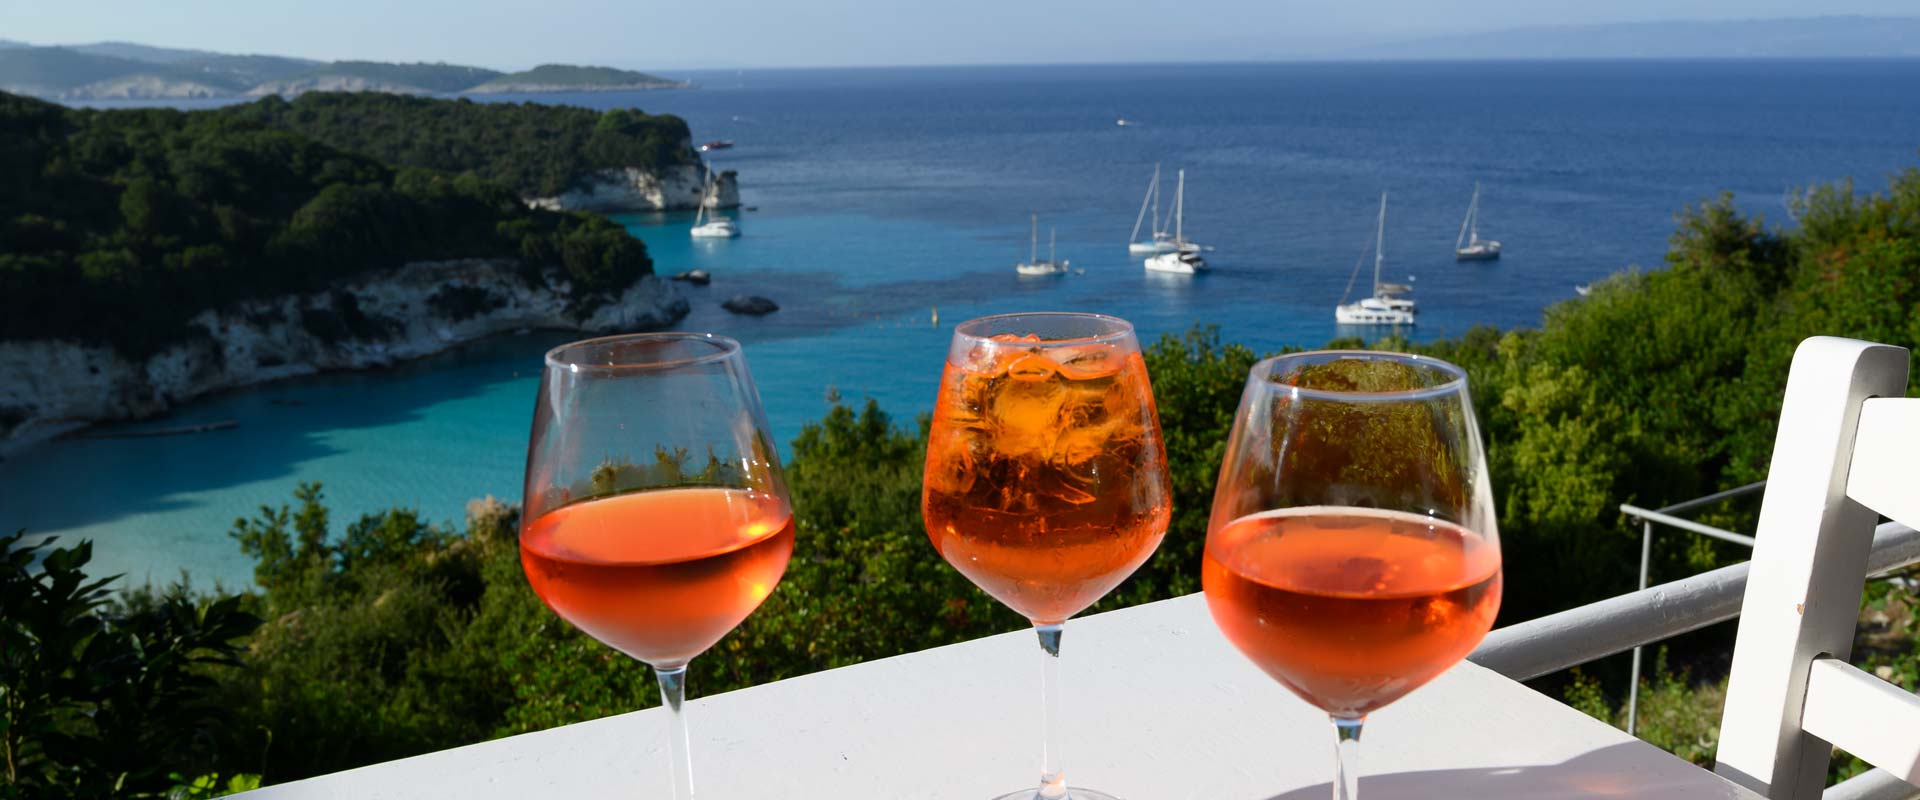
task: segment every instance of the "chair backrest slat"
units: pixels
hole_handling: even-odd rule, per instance
[[[1811,664],[1802,726],[1807,733],[1832,744],[1911,783],[1920,783],[1920,714],[1920,698],[1836,658],[1822,658]]]
[[[1920,528],[1920,398],[1880,397],[1863,401],[1848,478],[1847,492],[1850,497],[1880,514],[1910,527]]]
[[[1806,733],[1801,726],[1808,677],[1813,661],[1823,655],[1845,660],[1850,652],[1876,519],[1875,512],[1847,495],[1861,408],[1868,398],[1905,395],[1909,353],[1903,348],[1832,337],[1813,337],[1799,345],[1791,366],[1738,630],[1715,772],[1774,800],[1811,800],[1821,795],[1832,746]]]

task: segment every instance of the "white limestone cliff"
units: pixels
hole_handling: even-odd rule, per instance
[[[146,417],[203,394],[299,375],[383,366],[444,351],[491,335],[533,328],[573,330],[595,334],[664,328],[686,316],[688,303],[668,281],[648,275],[582,320],[569,311],[566,282],[556,270],[546,273],[547,289],[530,286],[512,259],[472,259],[411,264],[391,273],[346,284],[331,291],[245,302],[233,307],[202,312],[192,320],[209,335],[169,346],[142,360],[129,359],[109,346],[58,340],[0,341],[0,407],[0,455],[90,422]]]
[[[667,168],[658,173],[636,167],[602,170],[592,176],[582,187],[549,197],[530,198],[526,201],[529,206],[551,210],[571,210],[605,212],[657,210],[689,210],[698,208],[703,196],[704,169],[697,165],[681,165]],[[716,178],[717,190],[707,203],[710,208],[734,208],[740,205],[736,172],[721,171]]]

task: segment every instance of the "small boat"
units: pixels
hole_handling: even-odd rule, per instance
[[[1126,127],[1138,124],[1124,118],[1120,118],[1116,120],[1116,125],[1120,127]]]
[[[1153,255],[1177,249],[1170,234],[1165,231],[1159,208],[1161,167],[1157,163],[1129,241],[1129,253],[1133,255]],[[1152,223],[1151,239],[1142,241],[1138,234],[1150,218]]]
[[[735,143],[731,140],[715,140],[700,145],[698,149],[701,152],[710,152],[732,148]]]
[[[1028,261],[1016,264],[1016,272],[1023,276],[1048,276],[1066,274],[1069,270],[1069,262],[1055,259],[1056,232],[1050,227],[1049,259],[1043,260],[1037,259],[1037,214],[1032,217],[1032,233],[1030,257]]]
[[[717,187],[713,177],[715,173],[709,164],[707,182],[690,235],[695,238],[734,238],[740,235],[739,227],[733,219],[710,212],[709,208],[714,199]]]
[[[1574,287],[1575,292],[1580,296],[1584,297],[1589,295],[1591,290],[1591,284],[1579,284]]]
[[[1173,215],[1174,219],[1174,234],[1170,241],[1173,250],[1149,257],[1144,265],[1148,271],[1178,274],[1194,274],[1210,268],[1200,253],[1204,248],[1185,239],[1183,229],[1184,205],[1184,169],[1177,172],[1177,184]]]
[[[1353,303],[1346,303],[1364,260],[1365,250],[1356,265],[1341,303],[1336,306],[1336,322],[1340,324],[1365,325],[1415,325],[1417,311],[1414,300],[1404,296],[1411,292],[1411,285],[1383,283],[1379,276],[1384,263],[1384,230],[1387,196],[1383,191],[1374,246],[1375,257],[1372,295]]]
[[[1456,244],[1456,261],[1473,261],[1496,260],[1500,257],[1501,243],[1493,240],[1481,240],[1478,235],[1478,204],[1480,193],[1480,185],[1476,182],[1473,195]]]

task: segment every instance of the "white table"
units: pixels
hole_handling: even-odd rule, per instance
[[[696,791],[701,800],[780,798],[949,798],[979,800],[1035,783],[1038,770],[1038,655],[1033,633],[1020,631],[690,701]],[[1330,795],[1332,732],[1325,718],[1258,671],[1224,640],[1196,595],[1072,621],[1063,642],[1066,727],[1065,765],[1070,781],[1138,800],[1323,800]],[[1753,794],[1499,675],[1465,663],[1369,719],[1358,765],[1362,798],[1635,798],[1639,800],[1760,800]],[[669,798],[664,715],[657,708],[270,787],[246,796],[260,800],[304,798],[511,798]]]

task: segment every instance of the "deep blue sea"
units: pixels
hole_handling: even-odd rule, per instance
[[[695,72],[698,90],[521,97],[596,107],[629,106],[686,117],[697,140],[735,139],[715,162],[742,175],[742,238],[698,243],[687,236],[690,213],[619,217],[649,248],[661,273],[706,267],[714,284],[688,290],[695,310],[682,326],[739,337],[781,441],[824,412],[830,388],[851,401],[873,396],[904,422],[929,407],[952,325],[975,315],[1022,310],[1096,310],[1132,319],[1145,340],[1208,323],[1257,350],[1322,343],[1340,334],[1331,317],[1371,231],[1380,191],[1388,191],[1387,275],[1416,280],[1421,340],[1457,334],[1473,325],[1534,326],[1546,306],[1574,298],[1573,287],[1629,267],[1659,268],[1676,210],[1730,190],[1744,209],[1784,225],[1790,189],[1854,177],[1860,189],[1881,189],[1887,174],[1920,164],[1920,61],[1777,61],[1192,65]],[[247,582],[251,569],[227,535],[235,518],[288,500],[297,481],[324,482],[337,529],[360,512],[401,505],[456,524],[468,499],[488,494],[517,499],[540,351],[568,337],[538,333],[497,339],[390,370],[302,379],[220,396],[177,409],[173,422],[239,419],[235,430],[178,437],[58,440],[0,464],[0,527],[94,539],[100,567],[162,582],[188,569],[200,584]],[[1145,274],[1124,248],[1154,164],[1187,170],[1187,232],[1214,247],[1212,273],[1184,279]],[[1011,265],[1027,253],[1029,214],[1059,233],[1059,254],[1085,273],[1039,280],[1016,278]],[[1450,251],[1476,180],[1483,185],[1482,233],[1506,243],[1499,262],[1456,264]],[[772,296],[783,309],[762,319],[731,316],[717,304],[740,292]]]

